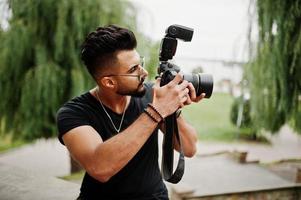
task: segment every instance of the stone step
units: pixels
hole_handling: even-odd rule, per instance
[[[258,194],[263,191],[293,191],[297,190],[301,194],[301,184],[290,181],[282,178],[276,174],[256,163],[242,163],[227,154],[220,154],[210,157],[198,157],[190,159],[186,159],[185,173],[180,183],[174,185],[168,184],[174,199],[181,197],[187,199],[201,199],[207,197],[213,198],[222,196],[233,195]]]

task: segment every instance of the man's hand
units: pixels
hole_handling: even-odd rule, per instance
[[[196,97],[196,92],[194,87],[192,83],[190,82],[189,82],[187,87],[189,90],[189,95],[187,95],[187,101],[183,104],[187,105],[191,104],[193,102],[197,103],[198,102],[202,100],[205,96],[206,95],[205,93],[201,93],[201,95],[197,96]]]
[[[164,86],[160,87],[160,79],[158,78],[153,88],[153,104],[161,114],[164,117],[168,116],[173,113],[180,108],[184,107],[185,103],[186,101],[187,103],[188,97],[190,100],[189,93],[189,86],[188,88],[189,83],[185,80],[183,81],[182,75],[178,74],[177,74],[174,79]]]
[[[198,102],[202,100],[205,96],[205,93],[200,94],[202,95],[196,96],[196,92],[194,86],[189,82],[185,80],[183,80],[183,76],[182,75],[178,73],[172,81],[171,81],[166,85],[162,87],[160,87],[160,83],[161,79],[159,78],[157,79],[155,84],[153,88],[154,93],[153,96],[153,103],[155,107],[159,110],[163,117],[165,117],[173,113],[180,108],[181,108],[192,103],[193,102]]]

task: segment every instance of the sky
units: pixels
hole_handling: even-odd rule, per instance
[[[243,49],[246,44],[246,36],[248,25],[247,11],[248,11],[249,0],[172,0],[131,0],[138,9],[138,20],[139,26],[144,33],[154,39],[160,40],[163,37],[165,29],[170,25],[174,24],[178,24],[190,27],[194,29],[194,35],[191,43],[179,43],[179,48],[184,47],[186,52],[180,55],[190,56],[193,55],[198,57],[209,58],[218,58],[242,61],[247,59],[243,56]]]
[[[198,65],[201,65],[205,70],[205,72],[216,73],[217,80],[230,78],[236,82],[240,81],[241,77],[242,71],[233,67],[230,69],[223,69],[220,63],[205,62],[204,59],[215,60],[219,60],[245,62],[248,60],[247,53],[248,8],[249,6],[249,0],[159,0],[130,0],[138,10],[138,28],[148,36],[155,40],[161,40],[167,27],[173,24],[180,24],[194,29],[194,34],[191,42],[178,41],[178,45],[177,52],[173,59],[174,63],[184,65],[180,67],[185,71],[190,71]]]

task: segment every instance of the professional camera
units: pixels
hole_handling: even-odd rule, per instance
[[[186,41],[191,41],[193,34],[193,29],[184,26],[178,25],[170,25],[166,30],[165,35],[161,42],[159,59],[160,63],[158,70],[158,74],[161,75],[162,73],[160,86],[165,85],[171,81],[180,70],[180,67],[177,66],[168,62],[169,59],[172,59],[176,52],[177,44],[177,38]],[[183,74],[183,79],[188,81],[192,83],[195,89],[197,97],[202,93],[206,94],[205,98],[210,98],[213,88],[213,77],[209,74],[205,74],[200,73],[196,74]]]
[[[178,183],[181,179],[184,173],[184,169],[185,165],[184,156],[178,129],[176,112],[171,115],[166,117],[165,122],[165,132],[163,141],[162,156],[162,166],[161,168],[164,180],[165,180],[171,183]],[[193,34],[193,29],[179,25],[172,25],[167,28],[166,33],[164,37],[161,42],[160,53],[159,57],[160,63],[158,70],[159,77],[161,75],[161,80],[160,84],[161,86],[165,85],[175,78],[177,73],[180,72],[180,67],[177,66],[168,62],[169,59],[172,59],[176,52],[177,44],[177,38],[186,41],[191,41]],[[195,89],[197,97],[204,92],[206,94],[205,98],[210,98],[213,88],[213,79],[212,75],[208,74],[203,74],[199,73],[197,74],[183,74],[183,79],[191,82]],[[179,158],[176,170],[173,173],[174,141],[175,137],[179,143]]]

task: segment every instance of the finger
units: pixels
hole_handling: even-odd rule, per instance
[[[189,96],[189,89],[187,88],[183,89],[185,90],[180,91],[179,96],[182,97]]]
[[[196,92],[194,87],[192,83],[189,83],[188,87],[189,91],[190,97],[191,100],[195,100],[196,98]]]
[[[172,81],[169,82],[168,85],[173,86],[177,85],[183,80],[183,76],[179,73],[177,73],[177,74]]]
[[[183,101],[182,103],[181,101],[179,108],[179,109],[184,107],[185,106]]]
[[[179,94],[180,100],[182,101],[186,101],[189,96],[188,91],[189,91],[187,88]]]
[[[182,97],[180,101],[181,109],[184,105],[185,107],[185,104],[188,99],[188,95],[186,95]]]
[[[155,82],[154,86],[152,87],[156,88],[160,87],[160,84],[161,78],[158,77]]]
[[[193,102],[192,101],[189,95],[187,95],[187,99],[186,102],[184,102],[185,105],[189,105]]]
[[[180,84],[177,86],[181,89],[179,90],[182,90],[188,87],[189,83],[188,81],[184,80],[183,80],[181,84]]]
[[[196,98],[195,102],[198,102],[203,99],[206,95],[207,94],[203,93],[201,95]]]

